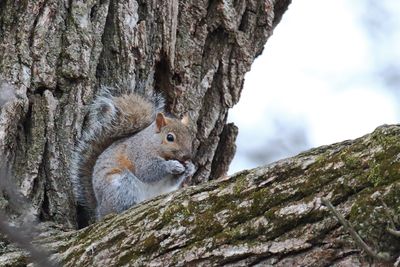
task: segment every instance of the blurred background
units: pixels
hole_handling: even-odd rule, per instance
[[[240,101],[230,112],[229,121],[234,122],[239,127],[238,146],[236,155],[231,165],[229,173],[258,166],[291,156],[310,148],[359,137],[372,131],[379,125],[400,123],[400,0],[304,0],[293,2],[265,46],[263,54],[257,58],[246,78]]]

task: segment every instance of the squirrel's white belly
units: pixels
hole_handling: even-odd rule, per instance
[[[178,179],[174,177],[165,177],[165,178],[160,180],[160,181],[152,183],[142,183],[139,192],[138,202],[141,202],[162,194],[165,194],[176,190],[180,187],[179,179]]]

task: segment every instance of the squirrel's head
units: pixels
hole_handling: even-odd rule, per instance
[[[181,120],[167,117],[162,113],[157,113],[155,122],[156,130],[157,134],[159,134],[161,138],[161,142],[160,151],[161,156],[167,160],[177,160],[183,163],[184,162],[192,159],[192,135],[188,127],[189,119],[186,114]]]

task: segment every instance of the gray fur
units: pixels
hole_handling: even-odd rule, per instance
[[[97,220],[109,213],[119,213],[135,204],[160,194],[167,193],[179,188],[185,179],[194,174],[195,166],[189,161],[191,152],[191,138],[185,126],[174,119],[171,127],[177,129],[179,134],[183,135],[181,147],[168,151],[168,156],[176,155],[168,159],[161,157],[160,147],[162,142],[162,133],[155,133],[155,115],[163,110],[164,100],[159,94],[146,99],[135,94],[128,90],[124,92],[120,90],[121,96],[112,96],[109,88],[102,88],[100,93],[89,108],[89,118],[88,125],[74,151],[71,163],[71,177],[77,202],[88,210],[90,218],[96,213]],[[121,165],[125,161],[132,164],[131,168]],[[122,150],[125,158],[121,164],[120,155]]]
[[[101,219],[104,216],[110,213],[118,213],[136,204],[161,194],[169,193],[178,189],[187,178],[194,174],[195,168],[192,162],[187,161],[183,164],[176,160],[167,160],[159,156],[155,153],[160,145],[161,141],[160,136],[155,133],[155,123],[152,123],[149,127],[130,137],[113,144],[101,154],[96,163],[93,174],[93,186],[98,204],[96,212],[97,219]],[[108,173],[117,165],[118,153],[124,153],[136,165],[135,174],[125,169],[123,172],[110,175]]]
[[[93,217],[96,203],[92,185],[92,174],[94,166],[98,156],[110,145],[118,140],[134,134],[148,126],[154,119],[156,113],[162,111],[164,107],[164,101],[160,96],[156,95],[149,100],[143,98],[143,102],[151,103],[153,109],[147,118],[142,120],[139,124],[133,125],[124,117],[126,114],[118,108],[111,93],[111,89],[107,87],[102,87],[99,94],[94,101],[89,107],[88,118],[89,118],[87,126],[72,153],[71,166],[71,170],[70,174],[76,200],[80,205],[84,207],[91,217]],[[130,95],[135,93],[127,88],[121,95]],[[140,110],[142,103],[132,103],[132,105],[137,105]]]

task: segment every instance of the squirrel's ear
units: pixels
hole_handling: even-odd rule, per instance
[[[161,128],[165,126],[167,123],[166,118],[163,113],[159,112],[158,114],[157,112],[156,119],[156,132],[161,132]]]
[[[187,126],[189,125],[189,117],[187,113],[182,117],[181,122],[181,123]]]

